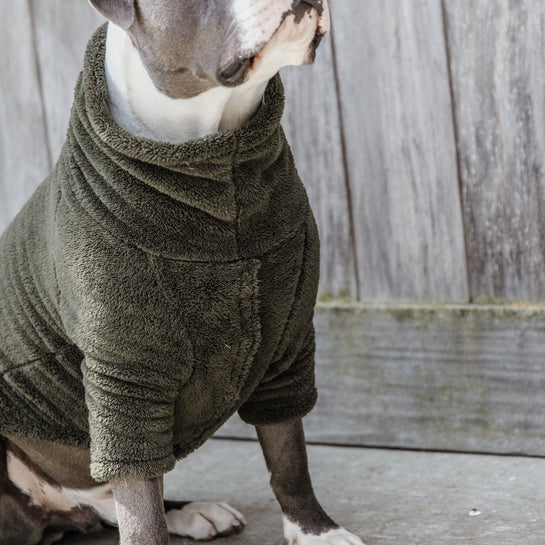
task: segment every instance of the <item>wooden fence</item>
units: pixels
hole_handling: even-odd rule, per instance
[[[322,237],[321,304],[317,312],[319,373],[323,395],[315,415],[309,418],[310,438],[349,443],[481,451],[520,452],[545,455],[545,415],[543,355],[545,351],[545,89],[545,4],[538,0],[331,0],[333,32],[322,44],[315,66],[284,71],[288,97],[285,125],[302,177],[308,188]],[[86,41],[101,20],[83,0],[1,0],[0,11],[0,229],[6,225],[54,163],[64,137],[73,87]],[[344,381],[333,380],[332,364],[343,370]],[[226,433],[243,434],[235,421]],[[343,409],[335,404],[343,397]]]

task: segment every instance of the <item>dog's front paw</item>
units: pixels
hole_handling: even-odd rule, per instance
[[[218,536],[224,536],[241,531],[246,523],[244,516],[235,509],[225,503],[215,502],[192,502],[179,509],[172,509],[166,513],[168,532],[186,537],[190,537],[197,540],[208,540]]]
[[[315,534],[307,532],[297,524],[284,517],[284,535],[288,541],[288,545],[365,545],[359,537],[341,527],[334,528],[319,534]]]

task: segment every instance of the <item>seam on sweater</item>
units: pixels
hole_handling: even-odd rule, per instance
[[[93,214],[88,211],[86,207],[82,206],[74,191],[73,183],[69,183],[64,185],[66,185],[71,194],[73,200],[79,204],[78,212],[84,213],[91,221],[102,229],[106,233],[114,239],[149,256],[166,259],[179,262],[198,263],[234,263],[245,260],[262,258],[268,256],[300,234],[302,228],[309,229],[306,225],[310,212],[310,208],[308,205],[302,223],[292,232],[287,236],[273,245],[264,252],[259,255],[241,258],[239,248],[237,248],[238,257],[236,259],[222,260],[215,261],[190,259],[176,255],[161,251],[157,251],[136,243],[128,238],[122,236],[117,232],[111,230]],[[72,171],[77,170],[82,177],[85,177],[79,166],[75,161],[71,160],[68,170],[70,174],[69,178],[71,182]],[[236,232],[237,244],[239,247],[238,221],[239,215],[239,209],[237,207]]]
[[[28,322],[34,325],[33,332],[36,336],[39,342],[35,344],[47,345],[48,341],[43,336],[44,330],[56,337],[55,341],[64,341],[63,332],[57,320],[54,319],[46,302],[48,289],[43,290],[46,292],[45,298],[41,291],[39,283],[35,281],[37,275],[35,274],[36,266],[36,260],[32,258],[32,253],[29,247],[30,242],[28,238],[22,236],[21,244],[27,263],[22,269],[25,273],[22,277],[24,287],[28,286],[35,291],[37,297],[27,297],[31,294],[26,288],[25,293],[24,302],[28,302],[29,299],[32,300],[32,315],[29,316],[24,309],[25,304],[20,304],[20,308],[24,311]],[[26,282],[28,278],[31,282]],[[24,330],[29,330],[26,326]]]
[[[259,286],[257,277],[259,266],[256,269],[242,270],[239,276],[239,288],[238,305],[241,340],[238,346],[235,362],[239,365],[233,365],[231,376],[231,383],[239,393],[242,385],[246,379],[255,356],[255,354],[261,341],[261,324],[258,305],[258,294]],[[248,308],[245,314],[243,307],[245,287],[249,287],[249,294],[246,296]],[[246,281],[248,286],[244,286]],[[246,324],[245,331],[243,329]],[[234,374],[238,371],[238,375]]]
[[[14,371],[16,371],[30,365],[40,362],[49,357],[54,356],[54,353],[44,353],[44,355],[40,357],[29,360],[22,363],[16,364],[2,371],[2,377]],[[4,353],[0,349],[0,355]]]
[[[237,259],[240,259],[241,252],[240,249],[241,246],[240,241],[240,220],[242,209],[242,205],[240,199],[238,198],[238,194],[240,190],[235,182],[235,173],[236,167],[235,162],[235,158],[238,152],[239,147],[239,143],[238,138],[235,137],[235,143],[232,155],[231,156],[231,182],[234,188],[234,196],[236,207],[235,230],[235,234],[237,249],[236,248],[237,255]]]
[[[65,330],[64,324],[62,318],[60,311],[61,307],[61,292],[60,285],[58,279],[57,262],[56,253],[54,252],[52,257],[53,265],[53,273],[56,289],[55,293],[57,308],[57,313],[59,316],[59,320]],[[62,198],[62,191],[59,187],[57,202],[55,203],[53,224],[56,232],[57,226],[58,211]],[[54,185],[50,182],[50,189],[52,192]],[[64,158],[62,160],[63,164],[66,162]],[[56,166],[54,172],[58,169]]]
[[[10,360],[10,358],[8,358],[7,354],[3,351],[1,347],[0,348],[0,361],[4,361],[9,362]],[[2,373],[3,375],[3,372]]]
[[[8,273],[11,281],[9,285],[10,291],[13,291],[17,305],[16,309],[11,304],[12,315],[12,319],[16,321],[21,330],[27,332],[26,337],[31,340],[33,347],[44,343],[40,336],[39,331],[36,327],[32,327],[29,331],[28,324],[34,324],[33,316],[28,313],[26,306],[27,299],[26,295],[26,291],[22,294],[21,292],[26,284],[21,276],[21,271],[26,272],[25,267],[17,268],[20,263],[21,253],[28,259],[28,255],[26,244],[26,240],[17,238],[16,243],[16,248],[17,252],[16,259],[8,260],[8,265],[12,265],[10,269],[8,266]],[[15,276],[15,271],[20,275],[17,279]]]
[[[315,356],[315,347],[316,349],[314,324],[311,323],[303,338],[305,339],[301,349],[293,359],[289,367],[274,377],[268,379],[264,378],[260,384],[260,392],[273,391],[284,386],[275,386],[275,383],[281,378],[290,377],[292,376],[296,378],[300,375],[299,365],[307,363],[309,360],[313,363]],[[274,360],[273,365],[277,362]]]
[[[260,260],[268,257],[274,253],[280,248],[300,235],[302,230],[307,231],[306,223],[308,216],[308,211],[302,223],[295,231],[291,233],[285,238],[276,243],[264,252],[254,256],[243,257],[239,257],[235,259],[211,261],[212,260],[194,260],[181,257],[167,255],[159,252],[155,252],[145,248],[142,248],[136,245],[128,243],[127,244],[155,258],[159,258],[177,262],[197,264],[232,264],[255,259]]]
[[[66,351],[72,348],[80,349],[74,344],[67,343],[59,348],[58,352],[45,352],[39,357],[26,361],[22,363],[16,364],[2,371],[2,376],[11,372],[16,371],[30,365],[41,362],[46,361],[53,359],[57,361],[58,356],[64,356]],[[0,356],[4,354],[0,349]],[[63,371],[67,369],[63,367]]]
[[[238,344],[236,356],[235,363],[241,362],[241,356],[243,352],[244,341],[243,337],[244,337],[243,327],[244,327],[242,307],[243,280],[243,271],[241,271],[239,275],[238,282],[238,291],[240,295],[237,299],[237,303],[240,328],[240,341]],[[231,383],[234,383],[235,378],[235,369],[239,366],[233,365],[231,372]]]
[[[237,196],[237,189],[235,184],[235,197],[237,204],[237,212],[235,222],[235,226],[237,246],[237,258],[228,260],[219,260],[215,261],[190,259],[171,254],[167,252],[150,249],[143,245],[139,244],[115,231],[110,230],[105,223],[98,218],[95,214],[91,214],[87,208],[81,204],[81,202],[74,192],[73,171],[77,171],[82,178],[86,179],[85,175],[73,157],[71,152],[67,170],[70,174],[67,185],[74,201],[78,203],[81,211],[105,232],[115,239],[125,244],[130,247],[152,256],[168,259],[175,261],[195,263],[234,263],[242,260],[263,257],[267,256],[274,252],[280,247],[294,238],[300,233],[302,227],[308,232],[308,219],[311,212],[310,206],[306,206],[305,215],[302,222],[296,229],[283,239],[278,241],[264,252],[258,255],[245,258],[240,257],[240,243],[239,226],[241,211],[241,205]],[[236,155],[238,148],[238,141],[237,139],[231,157],[231,181],[233,181],[236,167],[235,162]],[[72,137],[76,140],[75,135]]]
[[[236,351],[232,373],[230,379],[233,386],[238,390],[247,377],[249,366],[248,360],[255,356],[255,345],[259,343],[260,322],[258,306],[258,280],[257,276],[261,261],[255,258],[237,259],[226,264],[242,264],[247,265],[240,269],[236,280],[238,283],[236,307],[239,319],[241,338]],[[156,283],[162,295],[169,306],[175,308],[174,298],[162,280],[160,271],[155,256],[145,254],[153,272]],[[194,347],[189,334],[184,324],[180,322],[179,326],[184,328],[191,352],[191,374],[185,382],[180,381],[179,391],[190,381],[195,371],[197,364]],[[201,267],[215,268],[227,263],[221,262],[200,262]],[[253,323],[258,322],[258,326],[250,326],[243,330],[244,323]],[[247,299],[248,311],[244,312],[243,305],[245,297]],[[247,287],[250,294],[244,296]],[[234,373],[238,370],[238,375]]]
[[[293,299],[290,308],[290,312],[285,324],[276,349],[271,360],[271,365],[275,365],[275,363],[279,361],[280,357],[278,353],[280,350],[288,331],[288,329],[291,324],[295,310],[295,306],[298,299],[298,293],[300,293],[301,285],[304,279],[305,266],[308,244],[308,224],[305,222],[305,236],[301,266],[298,271],[299,274],[295,290],[294,289]]]
[[[172,306],[172,300],[171,295],[167,292],[163,282],[161,278],[159,270],[154,256],[151,255],[147,252],[142,252],[144,253],[150,267],[153,272],[156,283],[159,289],[169,306]]]

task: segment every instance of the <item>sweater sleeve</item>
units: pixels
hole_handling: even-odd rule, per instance
[[[57,267],[60,290],[62,320],[72,343],[78,346],[84,356],[81,366],[88,416],[91,458],[91,476],[98,482],[123,478],[152,478],[172,469],[175,462],[172,443],[175,415],[175,401],[182,384],[191,375],[192,363],[187,340],[176,309],[168,305],[156,281],[154,270],[147,255],[135,248],[120,243],[90,224],[88,237],[72,237],[66,244],[66,254]]]
[[[314,218],[310,214],[301,254],[300,272],[291,308],[280,344],[266,374],[252,394],[239,409],[239,414],[245,422],[255,425],[276,423],[305,416],[315,405],[317,398],[315,383],[315,333],[313,321],[319,276],[319,240]]]
[[[171,378],[139,365],[120,365],[118,361],[114,364],[86,354],[82,367],[86,401],[89,413],[89,425],[91,446],[91,475],[96,481],[101,482],[116,478],[150,478],[165,473],[174,467],[175,459],[173,455],[172,436],[174,421],[174,404],[178,384]]]
[[[312,324],[307,334],[290,346],[282,360],[273,365],[265,378],[251,396],[238,411],[240,416],[247,424],[258,425],[273,424],[305,416],[315,405],[317,398],[317,391],[315,385],[315,335],[314,328]],[[299,350],[293,351],[297,343],[301,346]]]

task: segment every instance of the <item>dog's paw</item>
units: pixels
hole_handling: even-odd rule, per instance
[[[224,536],[241,531],[246,523],[244,516],[235,509],[225,503],[217,502],[192,502],[179,509],[175,509],[171,510],[166,513],[167,524],[169,533],[175,534],[186,537],[190,537],[197,540],[208,540],[218,536]]]
[[[289,545],[365,545],[359,537],[341,527],[335,528],[319,534],[305,533],[301,527],[295,523],[284,517],[284,533]]]

